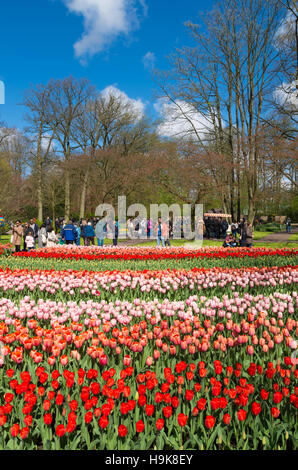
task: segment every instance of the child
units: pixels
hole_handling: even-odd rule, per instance
[[[36,247],[35,246],[34,234],[32,230],[33,229],[29,229],[29,230],[26,236],[25,240],[26,248],[27,248],[29,252]]]
[[[237,245],[237,244],[236,240],[232,234],[229,234],[225,239],[223,246],[226,247],[236,247]]]

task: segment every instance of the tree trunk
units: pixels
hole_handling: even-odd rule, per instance
[[[55,187],[53,187],[52,192],[52,215],[53,227],[55,227],[55,217],[56,219],[55,212],[56,201],[55,192]]]
[[[87,188],[90,174],[90,164],[88,161],[87,167],[82,186],[81,198],[80,203],[80,217],[81,219],[84,218],[85,214],[86,202]]]
[[[255,210],[254,195],[252,190],[250,186],[248,189],[248,221],[253,224],[254,219],[255,215]]]
[[[68,168],[66,168],[65,177],[65,221],[68,222],[70,217],[70,172]]]
[[[42,222],[43,220],[43,196],[42,192],[43,174],[43,165],[41,151],[42,128],[41,126],[38,140],[37,153],[37,194],[38,216],[38,220]]]
[[[38,213],[38,220],[42,222],[43,220],[43,207],[42,188],[42,177],[41,172],[42,171],[38,170],[38,176],[37,191],[37,195]]]

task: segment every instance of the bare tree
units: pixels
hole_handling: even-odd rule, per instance
[[[126,101],[120,96],[110,93],[106,94],[100,93],[85,103],[82,110],[74,122],[72,130],[72,135],[73,139],[81,150],[84,163],[82,170],[82,174],[80,208],[80,217],[84,217],[88,185],[92,171],[97,171],[103,184],[103,188],[110,179],[111,170],[119,166],[113,156],[117,155],[120,160],[124,156],[126,156],[146,151],[154,143],[155,137],[151,123],[141,116],[130,101]],[[110,194],[111,190],[106,193]]]
[[[94,87],[90,85],[89,81],[85,79],[76,80],[72,77],[62,80],[52,80],[49,84],[50,94],[48,98],[48,110],[46,120],[51,129],[52,133],[55,133],[55,139],[58,143],[63,157],[65,177],[65,219],[69,221],[70,213],[70,186],[71,182],[70,173],[70,161],[72,151],[79,147],[77,143],[73,140],[73,126],[78,117],[82,114],[84,106],[94,92]]]
[[[35,145],[33,147],[31,152],[32,160],[32,170],[35,175],[36,173],[37,189],[38,220],[43,221],[43,196],[44,174],[45,168],[48,162],[52,149],[54,139],[55,139],[58,122],[48,123],[49,105],[49,99],[51,92],[51,85],[38,85],[25,93],[23,104],[27,107],[29,112],[26,117],[29,124],[27,130],[30,134]]]
[[[262,116],[266,114],[265,99],[267,93],[275,88],[276,82],[274,71],[278,54],[274,44],[274,38],[283,13],[277,0],[224,0],[205,16],[201,28],[190,21],[187,25],[195,41],[194,47],[180,49],[171,57],[172,73],[159,75],[159,84],[163,93],[163,97],[179,110],[180,115],[188,123],[191,138],[210,155],[224,155],[229,164],[217,169],[214,160],[210,157],[210,171],[216,181],[221,183],[221,197],[223,210],[228,210],[228,200],[233,211],[234,187],[236,182],[241,185],[240,169],[245,175],[248,204],[248,214],[250,221],[254,218],[258,193],[258,166],[262,157],[261,149],[257,145],[257,137],[260,130]],[[209,138],[198,129],[199,116],[203,116],[205,121],[209,122]],[[238,202],[240,192],[238,187]]]
[[[23,211],[23,185],[25,176],[29,169],[29,163],[31,147],[30,139],[23,133],[14,129],[12,129],[8,139],[7,137],[2,143],[0,147],[0,154],[1,168],[0,172],[1,182],[2,204],[6,206],[6,212],[11,215],[21,215]]]

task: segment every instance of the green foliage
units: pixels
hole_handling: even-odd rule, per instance
[[[43,223],[43,222],[38,219],[36,219],[36,223],[39,227],[40,228]]]
[[[287,212],[288,216],[291,218],[292,222],[298,221],[298,195],[297,195],[291,200],[290,205],[290,206]]]
[[[5,269],[7,267],[11,269],[38,269],[45,270],[50,269],[61,270],[65,270],[69,269],[81,271],[102,271],[115,270],[119,271],[130,270],[155,270],[178,269],[207,268],[218,267],[227,268],[258,267],[269,266],[298,265],[298,256],[269,256],[254,258],[250,257],[242,258],[203,259],[145,260],[104,260],[100,261],[96,260],[76,260],[54,259],[11,257],[8,258],[0,257],[0,267]],[[290,249],[295,247],[292,242]]]
[[[4,226],[0,226],[0,236],[1,236],[7,233],[10,229],[10,225],[7,223],[6,222]]]
[[[274,222],[270,223],[257,225],[255,228],[255,231],[266,232],[277,232],[284,231],[285,229],[285,225],[283,224],[278,224],[277,222]]]

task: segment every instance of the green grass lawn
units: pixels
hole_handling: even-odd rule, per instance
[[[291,235],[289,239],[291,241],[297,241],[298,243],[298,233],[295,233]]]
[[[254,240],[258,240],[263,238],[271,234],[272,234],[272,232],[264,231],[254,231],[253,238],[254,236]]]

